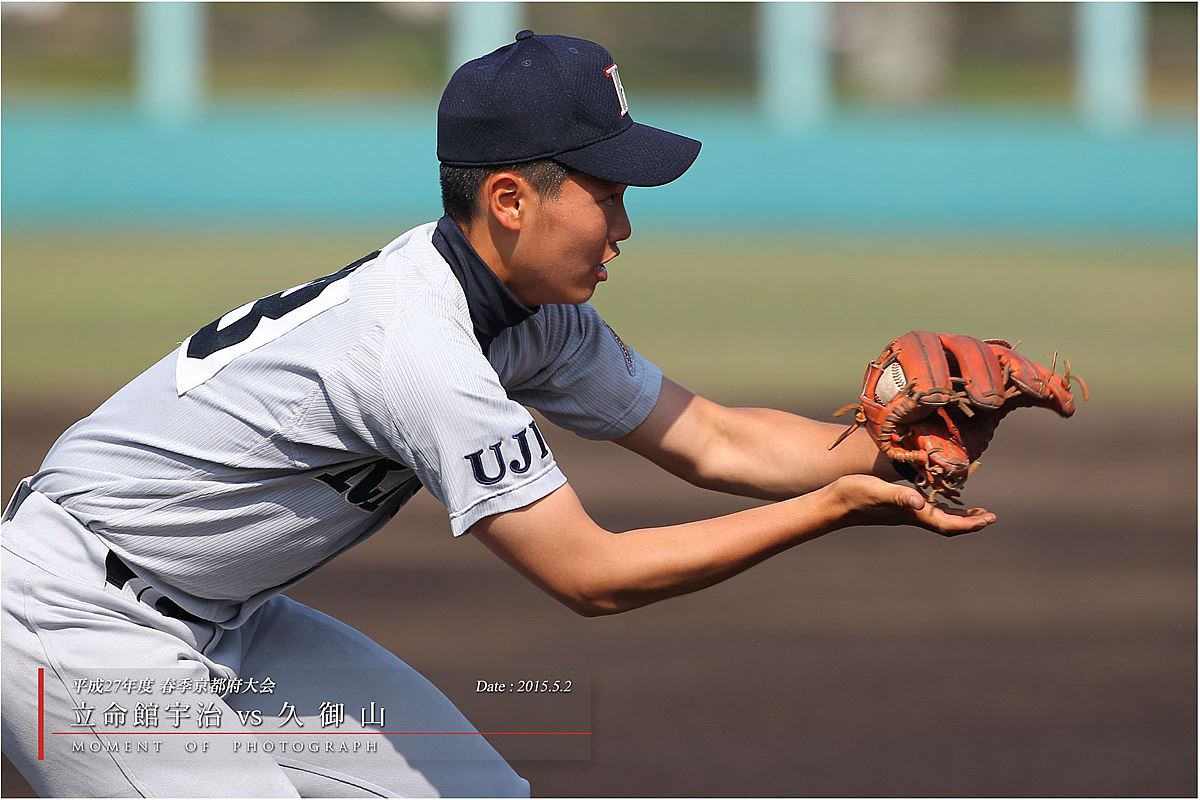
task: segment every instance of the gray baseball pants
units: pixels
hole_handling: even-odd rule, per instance
[[[103,542],[45,496],[32,492],[2,525],[2,748],[39,794],[50,796],[133,797],[140,796],[347,797],[528,796],[529,787],[437,688],[397,657],[354,629],[284,596],[274,597],[239,628],[227,629],[197,619],[163,614],[152,602],[157,593],[136,579],[118,587],[105,567],[109,553]],[[204,691],[216,679],[262,682],[269,677],[274,685],[269,693]],[[365,716],[386,708],[383,729]],[[345,717],[335,725],[331,715],[340,705]],[[184,678],[200,691],[179,691]],[[382,735],[382,729],[407,735]]]

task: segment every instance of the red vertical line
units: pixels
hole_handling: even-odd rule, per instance
[[[44,668],[38,668],[38,696],[37,698],[38,708],[37,760],[44,760],[45,756],[44,751]]]

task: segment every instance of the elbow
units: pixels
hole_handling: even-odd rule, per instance
[[[630,555],[621,545],[620,536],[594,526],[594,535],[585,544],[561,554],[550,560],[554,566],[552,572],[529,575],[537,585],[577,615],[583,617],[600,617],[623,613],[652,601],[637,587],[643,582],[637,578],[638,571],[632,567]]]
[[[620,605],[616,600],[607,594],[586,592],[574,592],[568,597],[559,597],[560,601],[578,616],[590,618],[614,615],[629,609]]]
[[[623,601],[618,593],[598,581],[590,581],[578,580],[564,591],[557,593],[557,598],[578,616],[591,618],[614,615],[630,610],[639,604]]]
[[[606,612],[602,606],[595,604],[574,602],[567,605],[576,615],[586,618],[591,618],[605,616],[612,612]]]
[[[593,599],[585,601],[577,601],[569,604],[570,609],[582,617],[591,618],[614,615],[629,609],[621,607],[610,601]]]

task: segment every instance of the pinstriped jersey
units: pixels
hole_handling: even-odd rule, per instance
[[[383,248],[325,277],[237,308],[196,333],[60,437],[31,483],[92,530],[142,578],[192,613],[234,627],[274,594],[381,528],[422,485],[446,507],[454,536],[485,516],[524,507],[564,484],[547,438],[525,407],[586,438],[611,439],[629,433],[647,417],[657,400],[662,373],[622,343],[589,305],[524,308],[481,261],[457,227],[447,219],[409,230]]]

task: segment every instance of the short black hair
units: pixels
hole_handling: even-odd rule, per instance
[[[479,194],[484,181],[492,174],[498,171],[512,171],[526,179],[540,195],[550,198],[556,197],[571,170],[555,161],[546,159],[499,166],[465,167],[440,164],[440,181],[442,202],[444,213],[457,223],[468,224],[478,213]]]

